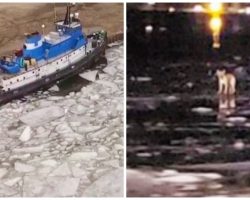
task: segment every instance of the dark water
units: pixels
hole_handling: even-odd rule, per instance
[[[250,138],[248,123],[250,115],[250,101],[249,96],[250,82],[244,79],[238,84],[236,97],[232,97],[237,107],[227,116],[223,116],[223,112],[219,110],[219,103],[220,99],[217,94],[217,82],[214,75],[209,76],[209,70],[206,66],[196,65],[185,65],[181,63],[180,66],[174,66],[170,64],[167,66],[149,82],[129,81],[128,85],[131,91],[132,97],[127,100],[128,109],[127,113],[128,129],[128,143],[133,151],[128,149],[128,164],[134,165],[142,163],[156,163],[153,159],[136,158],[136,145],[149,145],[144,151],[150,151],[154,149],[160,151],[154,158],[159,160],[159,165],[197,163],[208,162],[206,161],[217,162],[221,161],[226,162],[246,160],[250,158],[249,150],[247,147],[242,151],[235,151],[232,146],[236,140],[241,140],[248,143]],[[231,117],[244,117],[244,122],[236,122],[230,123],[226,120]],[[198,113],[191,109],[202,107],[212,110],[205,113]],[[210,153],[203,154],[199,155],[197,148],[207,148]],[[138,148],[138,152],[144,152],[143,148]],[[163,79],[165,81],[158,81]]]
[[[209,38],[206,42],[207,46],[202,47],[196,56],[191,47],[185,51],[181,48],[184,40],[191,44],[194,38],[187,34],[188,30],[182,32],[182,40],[172,32],[168,33],[173,38],[179,38],[173,46],[178,46],[178,49],[167,50],[159,45],[164,45],[167,39],[155,32],[149,37],[142,31],[146,21],[156,22],[156,18],[165,14],[152,14],[133,10],[128,13],[128,21],[131,25],[128,32],[127,85],[127,166],[139,169],[146,166],[156,169],[160,168],[164,169],[168,168],[178,169],[178,166],[189,166],[197,164],[211,164],[244,162],[250,160],[250,68],[249,57],[246,53],[246,49],[239,45],[237,47],[240,51],[234,52],[232,44],[226,43],[232,49],[215,52],[209,49]],[[226,170],[216,169],[210,170],[205,167],[191,171],[199,172],[204,171],[222,173],[225,177],[223,184],[228,194],[234,192],[239,193],[243,186],[249,189],[250,183],[250,170],[245,170],[243,176],[241,168],[237,170],[225,169]],[[217,79],[215,75],[216,69],[224,67],[237,77],[237,92],[235,96],[221,97],[217,94]],[[206,195],[206,190],[198,192],[200,197]],[[240,36],[229,35],[234,41]],[[187,18],[180,16],[184,21],[188,22]],[[190,171],[183,168],[182,171]],[[143,79],[137,77],[148,77]],[[220,107],[230,105],[225,108]],[[215,192],[211,195],[219,194]],[[198,52],[197,47],[194,48]]]
[[[176,169],[176,166],[181,166],[199,164],[210,164],[235,162],[242,162],[250,160],[250,82],[246,79],[240,79],[237,88],[237,94],[233,97],[222,99],[217,95],[217,82],[214,77],[209,75],[209,70],[206,66],[198,65],[189,65],[181,63],[179,66],[166,65],[164,69],[156,75],[151,73],[152,80],[147,82],[128,81],[128,85],[130,89],[129,96],[127,102],[127,166],[134,168],[138,168],[149,166],[156,169],[161,168],[171,168]],[[242,178],[248,180],[243,182],[246,187],[250,186],[250,166],[248,172],[242,177],[241,169],[237,170],[208,170],[204,167],[192,171],[216,172],[221,173],[227,178],[223,181],[225,186],[231,186],[226,191],[232,191],[233,188],[236,193],[242,186]],[[235,102],[236,107],[232,109],[220,109],[219,104],[224,101]],[[198,108],[206,110],[203,112],[195,112]],[[206,194],[206,191],[199,193],[202,196]]]

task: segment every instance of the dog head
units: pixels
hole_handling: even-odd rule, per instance
[[[220,78],[224,76],[225,76],[226,72],[226,70],[224,69],[218,69],[216,72],[217,77]]]

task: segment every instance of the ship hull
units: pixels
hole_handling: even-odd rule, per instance
[[[42,88],[48,87],[60,80],[65,79],[66,79],[73,76],[85,71],[85,70],[93,68],[98,61],[105,55],[106,44],[104,43],[100,46],[95,48],[92,53],[91,53],[83,58],[79,61],[75,63],[73,63],[64,69],[57,72],[44,77],[36,81],[18,88],[14,90],[8,91],[0,94],[0,105],[7,103],[13,99],[17,99],[26,95],[30,93],[38,90]]]

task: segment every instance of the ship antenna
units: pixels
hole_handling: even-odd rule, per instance
[[[56,6],[54,2],[54,22],[58,21],[57,20],[56,11]]]

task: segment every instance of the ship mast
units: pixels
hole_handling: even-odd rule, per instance
[[[69,3],[67,6],[67,10],[64,21],[64,25],[66,25],[70,24],[70,10],[71,6]]]

